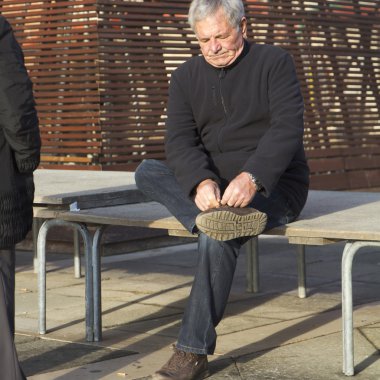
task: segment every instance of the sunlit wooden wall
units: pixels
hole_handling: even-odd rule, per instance
[[[134,1],[108,0],[34,1],[9,0],[0,2],[0,11],[11,23],[24,50],[28,69],[33,80],[40,119],[43,142],[43,155],[42,168],[64,168],[102,170],[133,170],[143,158],[164,159],[163,144],[168,83],[172,70],[188,58],[199,53],[198,47],[185,19],[190,1]],[[294,56],[305,102],[305,144],[312,173],[312,187],[316,189],[351,189],[380,187],[380,0],[374,0],[274,0],[250,1],[245,1],[249,27],[249,37],[259,43],[273,43],[288,49]]]

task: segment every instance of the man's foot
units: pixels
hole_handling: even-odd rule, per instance
[[[255,236],[260,234],[265,228],[267,221],[267,215],[253,208],[238,208],[223,206],[224,207],[210,209],[199,214],[196,219],[196,225],[199,230],[215,240],[224,241],[247,236]]]
[[[199,380],[204,379],[209,376],[207,355],[200,355],[182,351],[174,347],[174,353],[167,363],[152,376],[152,380]]]

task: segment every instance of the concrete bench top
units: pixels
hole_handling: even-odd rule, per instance
[[[310,191],[307,203],[299,219],[292,223],[268,231],[264,234],[281,235],[288,237],[290,243],[317,245],[328,244],[340,240],[355,240],[380,241],[380,193],[331,191]],[[137,203],[75,211],[55,211],[44,209],[37,211],[36,216],[43,218],[59,218],[68,221],[81,222],[89,224],[98,224],[132,226],[167,229],[171,235],[191,236],[178,221],[169,212],[165,207],[155,202]]]
[[[99,207],[122,204],[142,202],[146,200],[142,193],[137,189],[134,179],[134,172],[116,171],[65,170],[38,169],[34,172],[35,192],[34,205],[43,205],[59,207],[69,209],[71,204],[81,209]]]
[[[358,192],[328,191],[310,191],[308,200],[303,211],[298,220],[288,225],[281,227],[285,234],[291,242],[292,237],[310,239],[318,237],[327,240],[335,240],[380,241],[380,193]]]
[[[104,224],[126,226],[131,226],[177,230],[185,230],[181,223],[177,219],[173,217],[165,207],[156,202],[145,202],[141,203],[129,204],[95,208],[76,211],[70,211],[56,210],[48,208],[35,208],[35,217],[46,218],[58,218],[63,220],[93,224]]]

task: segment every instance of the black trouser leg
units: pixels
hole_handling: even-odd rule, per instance
[[[14,316],[15,308],[14,304],[15,296],[15,255],[14,248],[0,250],[0,327],[1,331],[0,338],[0,380],[25,380],[26,378],[19,364],[16,349],[14,343]]]

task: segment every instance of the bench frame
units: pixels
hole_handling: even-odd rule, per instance
[[[54,217],[45,221],[39,229],[37,244],[38,268],[39,316],[39,334],[46,334],[46,242],[48,230],[54,226],[65,226],[73,228],[76,233],[82,236],[84,243],[84,254],[86,262],[85,298],[86,310],[86,341],[100,341],[102,337],[101,292],[101,262],[100,245],[105,228],[109,225],[116,225],[112,221],[95,223],[77,222],[75,212],[66,212],[63,214],[55,213]],[[343,339],[343,373],[348,376],[354,376],[353,308],[352,281],[352,268],[354,256],[362,247],[380,247],[380,241],[359,241],[343,239],[336,239],[293,237],[288,237],[289,243],[296,245],[297,255],[298,293],[300,298],[306,298],[306,278],[305,249],[306,245],[325,245],[341,241],[346,241],[343,253],[341,269],[342,277],[342,317]],[[259,288],[259,276],[258,237],[252,239],[246,244],[247,256],[247,291],[258,292]],[[196,236],[189,234],[184,228],[168,229],[167,222],[162,224],[155,222],[153,228],[167,229],[169,234],[173,236]],[[264,235],[285,235],[285,229],[276,229],[265,232]],[[95,231],[92,236],[86,225],[95,226]],[[128,218],[130,226],[136,225],[132,219]]]

